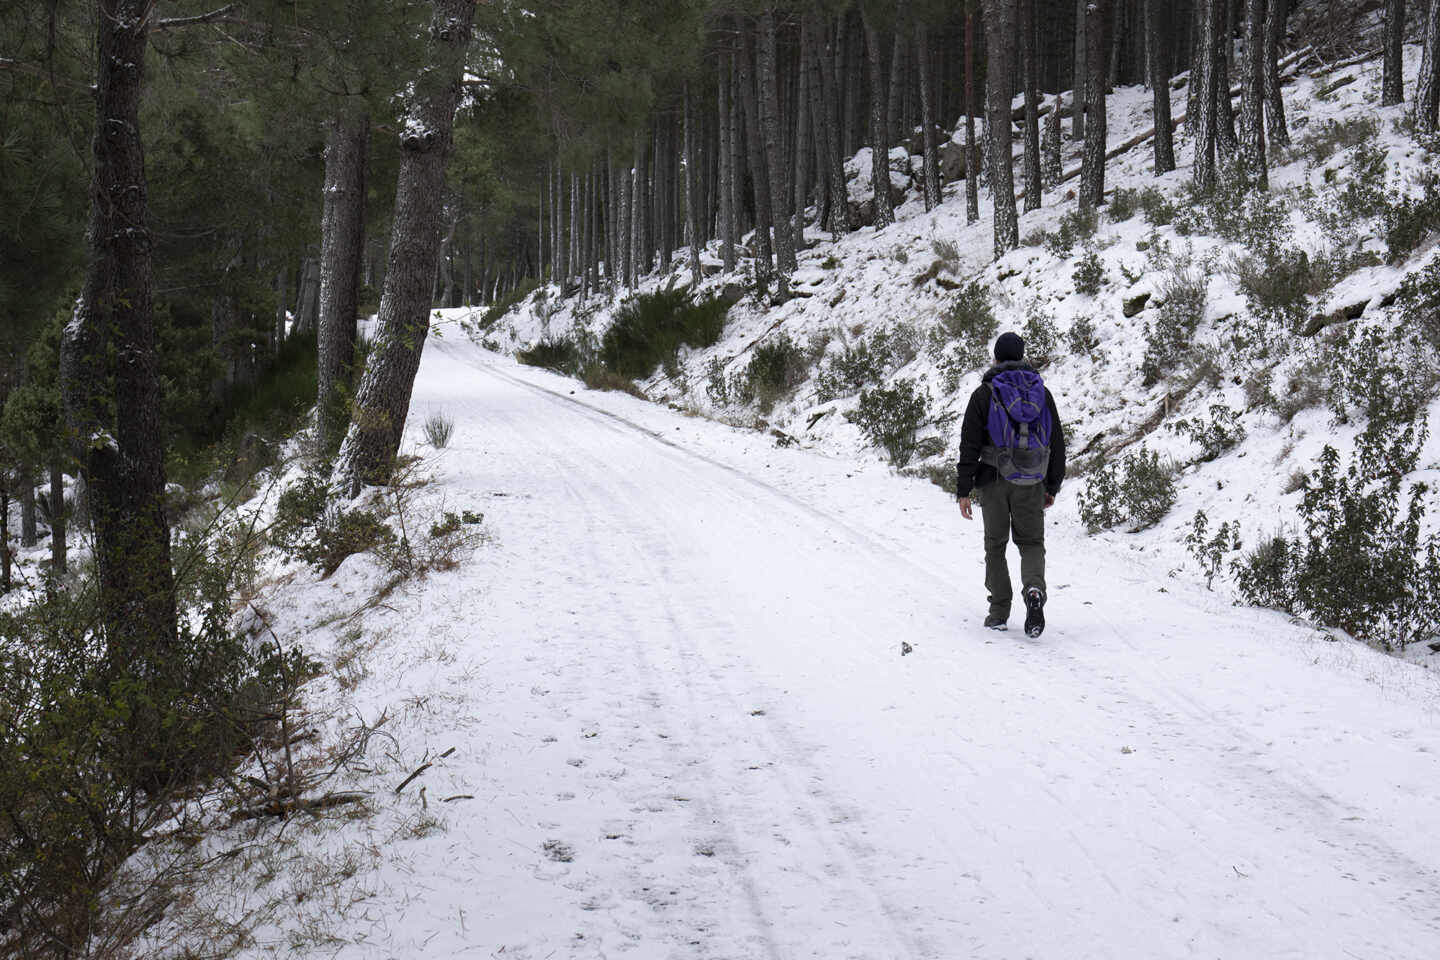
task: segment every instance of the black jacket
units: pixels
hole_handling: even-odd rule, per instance
[[[987,425],[991,399],[991,379],[1001,372],[1014,369],[1033,370],[1028,364],[1017,360],[998,364],[984,374],[981,385],[972,393],[962,422],[959,458],[957,469],[957,496],[966,497],[972,489],[988,486],[996,480],[998,475],[994,467],[980,461],[981,451],[984,446],[992,444]],[[1044,482],[1045,491],[1053,496],[1058,494],[1065,475],[1065,435],[1053,397],[1047,386],[1045,394],[1053,425],[1049,461]]]

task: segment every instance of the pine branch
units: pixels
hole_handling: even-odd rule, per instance
[[[166,18],[157,21],[152,25],[152,29],[166,30],[210,23],[223,19],[234,7],[233,2],[208,13],[188,17]]]

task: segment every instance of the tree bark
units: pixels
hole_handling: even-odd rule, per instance
[[[1107,135],[1106,100],[1105,25],[1108,17],[1110,0],[1088,0],[1086,12],[1087,48],[1086,61],[1089,71],[1086,86],[1087,99],[1086,104],[1087,121],[1082,162],[1082,174],[1078,198],[1081,209],[1092,209],[1104,204],[1104,171]]]
[[[1268,0],[1265,28],[1265,74],[1266,130],[1270,144],[1277,147],[1290,144],[1290,140],[1279,74],[1279,46],[1284,34],[1289,0]]]
[[[1015,0],[985,0],[984,7],[986,23],[987,51],[986,89],[987,93],[987,125],[989,137],[995,256],[999,257],[1019,245],[1018,222],[1012,168],[1012,128],[1011,94],[1015,62],[1016,18]]]
[[[767,9],[760,14],[758,22],[757,69],[758,103],[771,198],[779,293],[782,298],[788,296],[788,277],[797,267],[794,236],[791,231],[791,211],[788,173],[783,154],[778,91],[775,15],[773,9]]]
[[[736,28],[742,40],[739,52],[739,75],[740,99],[744,116],[745,136],[756,219],[755,226],[755,274],[757,282],[762,288],[767,287],[774,268],[771,240],[771,231],[775,221],[771,204],[771,192],[754,81],[753,41],[742,19],[737,15]]]
[[[698,195],[696,143],[696,134],[692,120],[691,100],[687,81],[683,89],[683,103],[684,197],[686,236],[691,268],[692,291],[698,292],[702,278],[702,271],[700,259],[701,239],[701,219],[697,203]]]
[[[1436,62],[1440,55],[1440,0],[1429,0],[1423,42],[1422,60],[1417,85],[1414,109],[1415,128],[1418,133],[1427,134],[1435,132],[1437,125],[1437,110],[1440,106],[1440,62]]]
[[[915,23],[915,58],[921,115],[923,150],[923,193],[925,208],[928,212],[941,203],[941,196],[938,163],[938,151],[935,134],[935,115],[932,101],[930,55],[927,28],[922,18],[917,17]]]
[[[320,267],[315,259],[308,257],[302,259],[297,294],[297,306],[293,332],[305,334],[312,334],[317,330],[320,292]]]
[[[736,253],[735,212],[732,184],[734,175],[732,138],[734,134],[734,112],[731,100],[731,77],[733,73],[733,57],[721,59],[717,84],[719,157],[718,171],[719,179],[719,230],[723,268],[726,273],[734,273],[737,263]]]
[[[67,537],[68,515],[65,498],[63,469],[58,465],[52,465],[50,472],[49,507],[49,523],[51,531],[51,572],[57,576],[67,572]]]
[[[18,476],[18,498],[21,509],[21,546],[27,548],[35,546],[38,541],[37,514],[34,482],[33,477],[22,471]]]
[[[1024,108],[1023,165],[1025,185],[1024,208],[1027,212],[1041,207],[1043,192],[1040,151],[1038,70],[1036,44],[1035,0],[1019,0],[1019,42],[1024,90]]]
[[[1264,40],[1266,0],[1245,0],[1245,13],[1244,28],[1245,52],[1241,80],[1240,155],[1245,178],[1256,187],[1263,190],[1268,188],[1263,109],[1265,62],[1265,45]]]
[[[152,241],[147,223],[148,197],[139,117],[151,0],[97,0],[97,114],[88,234],[92,254],[84,289],[62,337],[60,372],[62,399],[92,517],[100,612],[111,663],[139,669],[174,645],[177,623],[169,531],[165,508],[164,449],[159,417],[161,399],[152,304]]]
[[[1383,44],[1384,56],[1383,62],[1381,106],[1387,106],[1403,103],[1403,49],[1406,0],[1386,0]]]
[[[1203,191],[1213,189],[1216,177],[1216,126],[1217,90],[1219,86],[1219,59],[1215,48],[1218,40],[1218,17],[1222,15],[1219,6],[1222,0],[1198,0],[1201,7],[1201,28],[1197,38],[1196,58],[1200,64],[1200,77],[1192,111],[1187,117],[1187,127],[1193,128],[1192,140],[1194,149],[1193,174],[1196,185]]]
[[[838,27],[826,26],[827,40],[823,42],[818,36],[812,36],[814,69],[818,75],[824,107],[823,113],[825,132],[821,142],[830,198],[830,214],[829,229],[837,236],[850,231],[853,225],[850,218],[847,184],[843,168],[841,100],[835,71],[840,35]]]
[[[1084,105],[1088,103],[1086,88],[1091,72],[1087,61],[1088,47],[1088,32],[1086,20],[1087,8],[1087,0],[1075,0],[1076,6],[1075,48],[1073,78],[1073,109],[1071,133],[1071,140],[1084,141],[1085,124]]]
[[[893,223],[894,218],[889,189],[889,129],[886,90],[881,60],[881,44],[880,37],[863,5],[861,9],[865,33],[865,43],[871,83],[870,112],[870,139],[872,151],[871,177],[874,209],[874,227],[878,232]]]
[[[364,221],[368,143],[368,118],[339,118],[331,121],[325,156],[325,177],[322,210],[322,233],[318,330],[318,416],[317,447],[325,456],[338,448],[349,420],[346,398],[350,390],[358,314],[358,295],[364,247]]]
[[[1156,132],[1153,140],[1154,168],[1157,176],[1176,169],[1170,107],[1170,77],[1168,56],[1160,48],[1160,36],[1159,23],[1168,5],[1164,0],[1146,0],[1147,6],[1145,17],[1147,75],[1152,87],[1153,111]]]
[[[812,120],[811,115],[812,106],[811,73],[808,68],[806,28],[802,22],[798,56],[793,115],[793,131],[785,136],[790,149],[789,169],[793,170],[791,197],[791,233],[796,251],[803,250],[806,245],[804,231],[811,184],[812,158],[819,141],[811,137]]]
[[[1235,158],[1239,149],[1239,141],[1236,129],[1234,112],[1230,94],[1234,43],[1233,36],[1233,6],[1230,0],[1218,0],[1217,4],[1219,8],[1216,40],[1217,78],[1214,90],[1216,99],[1216,141],[1218,154],[1225,159]]]
[[[965,150],[966,209],[967,224],[979,220],[978,199],[978,183],[980,168],[980,159],[976,143],[974,124],[975,100],[974,68],[975,24],[975,13],[971,11],[966,13],[964,53]]]
[[[402,125],[400,158],[389,261],[379,312],[376,343],[356,395],[353,417],[336,464],[335,490],[354,498],[364,485],[387,483],[399,448],[430,319],[430,291],[440,239],[442,203],[446,192],[446,162],[453,145],[453,123],[460,96],[460,81],[475,10],[474,0],[432,0],[433,14],[429,32],[430,58],[415,84],[413,98]]]

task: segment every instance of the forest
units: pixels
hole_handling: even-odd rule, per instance
[[[1432,141],[1440,118],[1440,0],[825,0],[785,6],[700,0],[234,0],[36,0],[0,9],[0,586],[0,869],[0,950],[19,956],[81,956],[106,882],[143,840],[155,801],[225,775],[310,670],[296,651],[242,643],[231,622],[264,532],[244,527],[228,512],[306,423],[316,469],[307,507],[333,538],[382,538],[345,505],[394,481],[414,385],[435,309],[469,307],[492,320],[542,288],[574,303],[617,298],[655,277],[728,278],[758,305],[790,300],[798,255],[820,239],[890,228],[912,182],[927,212],[963,189],[967,222],[991,221],[996,258],[1021,246],[1020,216],[1055,195],[1091,214],[1114,200],[1106,169],[1119,153],[1146,152],[1157,178],[1189,160],[1197,196],[1265,194],[1272,156],[1291,142],[1282,72],[1382,57],[1381,106],[1404,105],[1416,143]],[[1122,142],[1110,134],[1106,109],[1117,88],[1150,91],[1154,124]],[[1353,23],[1371,13],[1384,23],[1379,53],[1354,39]],[[1418,41],[1424,52],[1416,84],[1403,84],[1403,44]],[[48,539],[48,558],[26,566],[15,557]]]

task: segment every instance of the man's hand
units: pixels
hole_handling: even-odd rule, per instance
[[[963,517],[968,520],[973,519],[972,508],[972,500],[968,497],[959,497],[958,504]]]
[[[1047,492],[1045,495],[1044,504],[1044,508],[1047,509],[1054,505],[1055,501],[1055,497]]]

